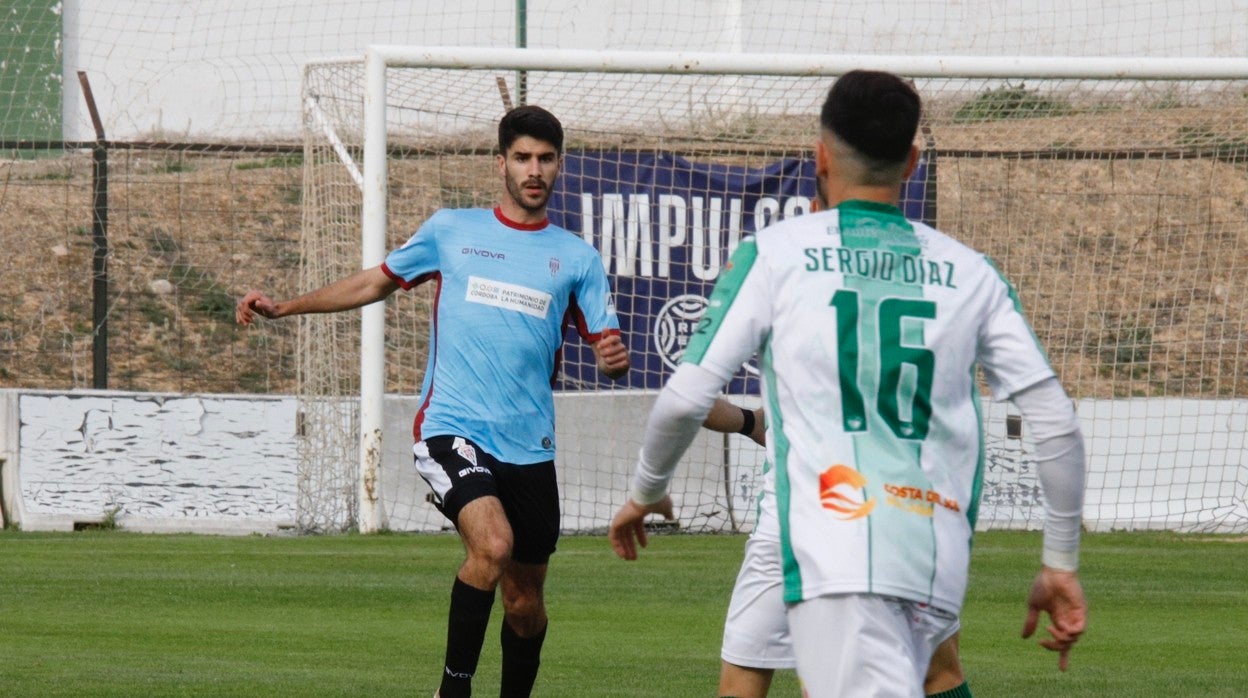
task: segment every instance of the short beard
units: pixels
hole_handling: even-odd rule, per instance
[[[535,213],[542,212],[545,208],[549,200],[551,192],[549,188],[544,188],[545,194],[539,203],[532,205],[526,203],[523,187],[509,177],[506,180],[506,186],[509,193],[513,199],[521,208],[530,213]]]

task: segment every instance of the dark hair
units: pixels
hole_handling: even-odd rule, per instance
[[[821,126],[831,132],[855,150],[871,159],[887,162],[901,162],[906,160],[915,137],[921,113],[921,101],[914,88],[894,74],[880,71],[854,70],[839,77],[830,89],[821,111]]]
[[[549,143],[554,146],[557,152],[563,153],[563,129],[558,119],[550,112],[538,106],[526,105],[514,108],[506,113],[500,121],[498,127],[499,152],[504,154],[520,136],[528,136]]]

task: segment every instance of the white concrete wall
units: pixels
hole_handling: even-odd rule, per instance
[[[109,138],[164,137],[219,139],[298,137],[300,125],[300,66],[309,59],[360,54],[370,44],[509,47],[516,45],[515,0],[458,0],[454,4],[431,0],[309,0],[305,2],[100,0],[65,0],[64,10],[64,100],[66,139],[90,139],[93,133],[78,85],[77,70],[88,74]],[[1111,0],[1089,3],[1078,0],[1025,1],[963,0],[945,3],[794,0],[640,0],[624,3],[589,0],[551,0],[528,4],[528,46],[540,48],[928,55],[1239,57],[1248,54],[1248,0]]]
[[[72,529],[75,524],[98,523],[112,515],[127,528],[140,531],[269,532],[293,525],[295,513],[296,444],[294,430],[295,399],[288,397],[173,395],[89,391],[64,393],[4,391],[3,435],[5,508],[12,520],[27,529]]]
[[[116,508],[118,523],[131,530],[224,533],[273,532],[292,525],[296,518],[297,438],[293,397],[163,395],[86,391],[66,393],[0,390],[0,483],[8,519],[29,530],[68,529],[77,524],[98,522]],[[1091,530],[1136,529],[1248,532],[1248,400],[1080,400],[1078,408],[1090,457],[1085,522]],[[558,395],[558,461],[565,530],[603,530],[625,494],[653,393]],[[672,483],[680,523],[685,529],[749,530],[762,453],[745,438],[706,433],[698,437]],[[1042,501],[1028,442],[1005,438],[1006,405],[987,404],[985,485],[978,527],[1037,529],[1043,522]],[[412,469],[410,427],[416,405],[413,397],[388,396],[381,484],[383,507],[392,529],[428,531],[447,529],[447,523],[425,499],[427,489]],[[725,496],[724,471],[733,485]]]

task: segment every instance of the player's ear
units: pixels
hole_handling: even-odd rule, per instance
[[[501,152],[496,155],[496,163],[498,168],[499,174],[505,175],[506,171],[506,154]]]
[[[831,165],[831,152],[824,138],[820,138],[816,143],[815,164],[815,172],[817,179],[826,179],[830,173]]]
[[[917,167],[920,156],[920,152],[918,146],[912,144],[908,157],[906,168],[903,177],[903,181],[908,180],[912,175]]]

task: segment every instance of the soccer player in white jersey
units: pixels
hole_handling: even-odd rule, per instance
[[[779,535],[775,525],[757,525],[751,533],[729,603],[722,640],[719,695],[735,698],[767,698],[776,669],[793,669],[796,665],[783,600],[783,574]],[[938,646],[933,654],[924,679],[924,692],[928,698],[974,698],[961,668],[958,643],[960,633],[956,632]],[[720,397],[712,407],[703,425],[707,429],[723,433],[738,433],[765,447],[765,417],[762,408],[749,409],[738,407]],[[764,484],[758,499],[758,522],[774,522],[773,512],[763,511],[774,507],[774,480],[769,477],[770,469],[764,468]],[[819,178],[811,211],[827,210],[823,180]]]
[[[428,359],[414,428],[416,469],[432,488],[438,508],[455,524],[467,553],[452,585],[445,660],[437,696],[455,698],[470,695],[497,586],[501,584],[504,612],[502,627],[502,696],[529,696],[535,681],[548,622],[543,592],[548,563],[560,533],[558,493],[554,468],[555,430],[552,388],[565,326],[572,323],[593,349],[600,372],[615,380],[625,375],[630,366],[603,265],[596,251],[579,237],[549,223],[545,209],[562,163],[563,130],[557,118],[538,106],[522,106],[500,119],[497,167],[504,188],[496,209],[439,210],[404,244],[390,252],[383,263],[286,302],[276,302],[254,290],[237,303],[237,321],[248,325],[257,314],[267,318],[354,309],[430,280],[439,284]]]
[[[921,108],[917,93],[896,75],[854,70],[835,81],[821,110],[815,169],[823,179],[829,210],[783,221],[742,242],[716,286],[698,330],[651,411],[629,498],[613,518],[608,538],[619,557],[634,560],[645,541],[644,516],[672,506],[666,492],[673,470],[736,368],[758,352],[776,506],[768,516],[779,533],[787,613],[799,677],[812,698],[877,695],[919,698],[932,651],[955,631],[965,592],[983,462],[975,366],[981,367],[995,398],[1013,400],[1031,429],[1047,508],[1041,564],[1028,597],[1023,636],[1031,636],[1043,611],[1052,620],[1042,646],[1057,652],[1062,670],[1086,623],[1087,608],[1076,572],[1085,468],[1082,439],[1073,408],[1023,316],[1013,290],[984,256],[922,223],[907,221],[897,207],[902,183],[917,163],[916,134]]]
[[[762,522],[774,522],[774,489],[769,469],[764,475],[764,485],[758,499],[758,522],[746,543],[745,555],[730,598],[723,634],[719,696],[737,698],[767,698],[776,669],[792,669],[796,666],[783,599],[783,576],[779,534],[774,525],[763,526]],[[960,664],[957,632],[937,646],[923,680],[926,698],[973,698]],[[749,409],[738,407],[723,398],[718,398],[702,424],[705,428],[722,433],[738,433],[765,447],[765,416],[761,408]]]

